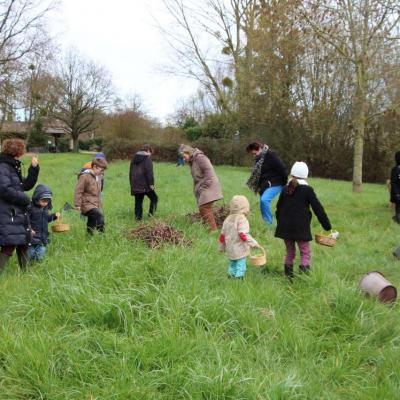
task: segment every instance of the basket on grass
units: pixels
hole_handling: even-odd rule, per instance
[[[70,230],[70,226],[71,225],[62,223],[61,218],[59,218],[56,223],[52,225],[52,231],[58,233],[65,232]]]
[[[330,247],[334,247],[337,241],[336,238],[332,237],[331,235],[315,234],[315,242],[321,245]]]
[[[267,261],[266,252],[264,248],[260,247],[259,248],[262,252],[263,253],[258,253],[250,256],[249,258],[251,263],[256,266],[261,266],[265,265]]]

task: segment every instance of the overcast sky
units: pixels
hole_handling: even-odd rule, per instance
[[[187,97],[196,91],[197,86],[195,82],[165,74],[160,71],[160,67],[167,64],[171,65],[171,53],[156,25],[154,18],[164,24],[170,21],[160,0],[62,0],[57,15],[52,18],[51,25],[57,40],[65,48],[72,46],[78,49],[81,53],[102,64],[110,70],[118,93],[123,96],[135,93],[141,95],[146,109],[153,116],[162,120],[174,110],[180,98]]]

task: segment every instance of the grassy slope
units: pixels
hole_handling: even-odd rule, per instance
[[[71,232],[53,237],[46,261],[26,273],[19,273],[14,259],[0,279],[0,311],[2,318],[0,330],[0,399],[334,399],[397,399],[399,391],[400,322],[397,306],[389,307],[364,298],[356,289],[363,272],[380,269],[396,285],[400,280],[399,264],[390,255],[398,240],[398,230],[389,217],[386,187],[366,184],[364,194],[352,195],[350,183],[315,179],[311,180],[335,227],[342,235],[338,247],[331,249],[313,245],[313,271],[310,278],[298,278],[291,286],[282,275],[283,244],[260,221],[257,198],[245,188],[247,170],[227,167],[217,168],[227,199],[238,193],[248,194],[253,206],[251,221],[253,234],[269,249],[269,273],[264,275],[255,267],[250,267],[245,281],[238,282],[226,279],[227,258],[216,251],[216,235],[210,235],[201,225],[189,223],[183,216],[194,208],[189,170],[171,165],[156,165],[157,189],[160,196],[159,217],[171,221],[195,241],[192,249],[167,247],[152,253],[143,244],[127,242],[123,232],[133,225],[132,197],[128,194],[127,163],[117,162],[107,171],[105,191],[107,235],[86,241],[83,222],[73,211],[64,218],[73,225]],[[71,200],[76,178],[73,174],[88,156],[42,156],[40,182],[51,184],[54,191],[56,208]],[[314,232],[321,231],[314,220]]]

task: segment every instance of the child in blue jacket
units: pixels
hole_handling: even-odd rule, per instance
[[[32,198],[32,203],[30,208],[29,215],[32,232],[32,237],[30,245],[28,249],[28,259],[31,261],[40,261],[45,257],[46,247],[49,241],[48,223],[54,221],[60,217],[60,213],[49,214],[49,212],[52,208],[52,191],[47,185],[39,184],[34,191]]]

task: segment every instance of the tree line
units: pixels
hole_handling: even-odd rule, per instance
[[[399,32],[400,6],[398,0],[306,0],[208,0],[201,2],[190,0],[164,0],[165,6],[171,17],[171,25],[161,27],[173,51],[176,68],[172,72],[198,80],[200,89],[199,94],[182,105],[173,117],[173,121],[184,128],[189,137],[255,137],[264,139],[287,159],[306,158],[315,174],[353,180],[353,191],[362,191],[363,172],[369,181],[383,180],[387,174],[388,156],[399,146],[400,64]],[[210,130],[216,124],[222,128]]]
[[[165,125],[146,114],[138,97],[120,100],[115,92],[110,74],[104,67],[88,59],[74,49],[62,53],[48,34],[48,21],[56,5],[50,0],[5,0],[0,3],[0,124],[21,117],[30,124],[29,139],[37,141],[44,140],[43,125],[49,120],[57,120],[73,140],[76,151],[81,134],[89,132],[102,136],[110,152],[116,156],[127,154],[142,140],[162,147],[169,158],[175,157],[175,146],[184,140],[192,142],[212,152],[216,163],[246,164],[248,160],[238,154],[246,142],[255,138],[263,140],[278,151],[288,163],[300,159],[306,159],[314,175],[353,180],[353,191],[361,191],[362,181],[383,181],[386,177],[392,154],[399,146],[400,64],[399,31],[400,7],[397,0],[306,0],[207,0],[200,2],[193,0],[162,0],[171,19],[171,25],[159,26],[172,50],[174,68],[166,71],[199,81],[199,90],[191,99],[183,99]]]

